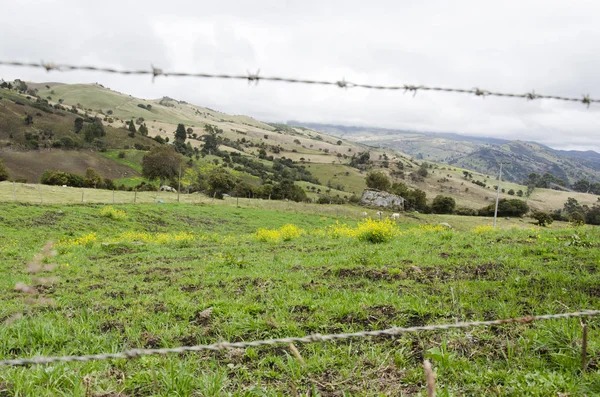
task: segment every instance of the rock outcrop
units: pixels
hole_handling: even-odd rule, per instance
[[[375,190],[368,189],[363,192],[360,200],[360,204],[365,206],[378,207],[384,208],[391,209],[403,210],[405,200],[401,197],[387,192]]]

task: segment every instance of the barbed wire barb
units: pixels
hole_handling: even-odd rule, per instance
[[[335,86],[342,88],[359,88],[379,90],[404,90],[404,92],[413,92],[413,98],[419,90],[450,93],[470,94],[483,97],[491,96],[509,98],[521,98],[529,100],[538,99],[548,99],[561,101],[582,103],[589,108],[592,103],[599,103],[600,99],[592,99],[588,93],[581,98],[538,94],[534,92],[521,94],[516,93],[498,92],[478,88],[470,89],[405,84],[401,85],[378,85],[355,83],[344,79],[331,81],[259,75],[260,69],[255,73],[248,72],[244,75],[218,74],[197,72],[193,73],[179,72],[168,72],[152,66],[149,70],[123,70],[105,67],[58,64],[47,62],[38,62],[4,61],[0,60],[0,66],[42,68],[48,72],[53,71],[65,72],[74,71],[89,71],[128,75],[151,75],[153,83],[157,76],[187,77],[219,79],[246,80],[250,83],[258,84],[259,80],[300,84]]]
[[[261,77],[260,76],[260,69],[258,69],[256,73],[252,73],[248,71],[247,72],[247,76],[248,82],[250,85],[253,81],[257,86]]]
[[[133,349],[118,353],[110,353],[76,356],[63,356],[23,358],[0,360],[0,366],[15,366],[48,364],[58,362],[82,362],[113,359],[129,359],[147,355],[163,355],[188,352],[211,351],[218,351],[229,349],[256,347],[268,345],[298,343],[311,343],[333,341],[354,338],[361,338],[387,336],[395,336],[408,333],[491,326],[515,323],[527,324],[535,321],[594,316],[600,315],[600,310],[586,310],[577,312],[543,315],[485,321],[477,321],[435,325],[418,326],[406,328],[394,327],[382,330],[362,331],[351,333],[328,334],[328,335],[315,334],[302,337],[292,337],[232,343],[224,341],[207,345],[185,346],[171,348],[151,349]]]

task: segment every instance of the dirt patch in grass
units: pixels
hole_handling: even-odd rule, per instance
[[[203,287],[200,285],[190,284],[181,285],[179,289],[184,292],[194,292],[199,290]]]
[[[121,332],[122,334],[125,330],[125,326],[120,322],[115,320],[111,320],[103,323],[99,327],[102,332],[117,331]]]
[[[13,388],[12,384],[8,383],[0,382],[0,397],[9,397],[14,395],[13,391],[12,393]]]
[[[325,271],[324,276],[334,276],[340,278],[352,278],[361,277],[366,278],[373,281],[389,281],[396,280],[404,278],[402,274],[398,273],[390,273],[388,269],[370,269],[363,267],[356,267],[354,268],[342,268],[334,270],[329,270]]]
[[[53,226],[61,220],[65,215],[63,211],[48,211],[36,217],[29,219],[26,223],[28,227],[36,227],[49,226]]]
[[[148,332],[144,332],[141,336],[142,338],[143,344],[145,348],[158,348],[161,346],[161,342],[160,337],[159,337]]]

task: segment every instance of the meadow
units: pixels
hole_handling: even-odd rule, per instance
[[[199,195],[196,202],[157,204],[151,193],[138,193],[143,200],[137,204],[62,204],[58,196],[55,204],[0,203],[0,359],[49,355],[78,355],[121,351],[133,348],[153,348],[356,331],[514,317],[535,314],[558,313],[600,308],[600,238],[597,228],[556,223],[550,228],[537,228],[526,219],[500,220],[501,229],[492,230],[490,218],[404,214],[398,223],[361,220],[362,208],[248,200],[214,201]],[[400,336],[295,345],[302,361],[285,345],[232,350],[24,367],[0,367],[0,396],[316,396],[351,396],[426,395],[422,361],[429,358],[436,372],[439,396],[590,396],[599,394],[600,319],[589,317],[588,370],[581,371],[581,328],[579,318],[468,329],[415,333]],[[455,229],[438,226],[438,222],[449,222]]]

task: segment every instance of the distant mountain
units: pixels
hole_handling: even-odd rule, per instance
[[[494,138],[462,135],[453,133],[440,133],[324,124],[289,121],[288,124],[302,126],[365,144],[374,147],[388,147],[419,159],[446,163],[486,174],[495,174],[498,169],[497,161],[511,162],[504,167],[504,178],[514,182],[522,182],[531,172],[548,173],[572,183],[583,178],[593,181],[600,181],[600,154],[594,151],[571,151],[557,150],[535,142],[512,141]]]

